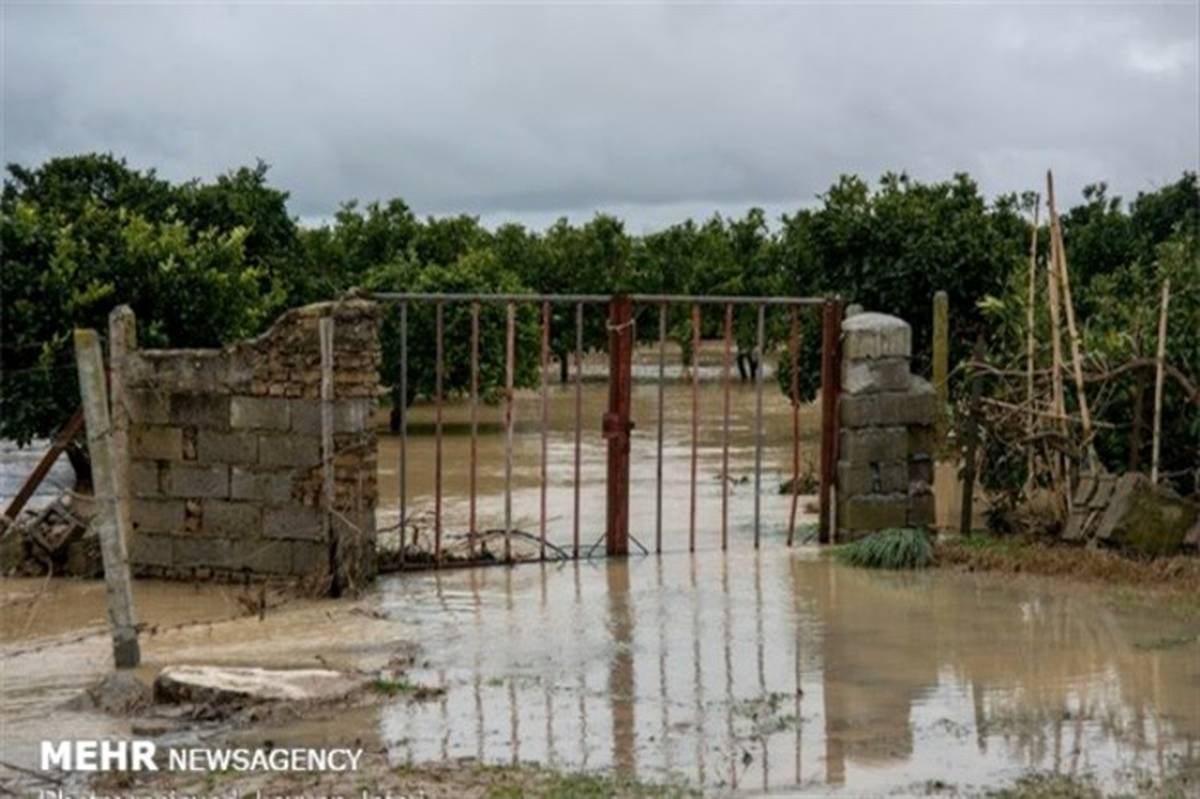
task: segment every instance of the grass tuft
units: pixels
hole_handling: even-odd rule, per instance
[[[933,561],[933,547],[928,535],[924,530],[909,528],[898,528],[877,532],[857,541],[839,547],[835,554],[842,563],[861,568],[886,569],[919,569],[929,567]]]

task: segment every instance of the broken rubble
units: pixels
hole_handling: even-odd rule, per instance
[[[321,669],[276,670],[244,667],[192,666],[167,666],[156,678],[154,684],[154,700],[159,703],[202,703],[239,705],[271,701],[312,702],[332,701],[344,698],[365,684],[365,678],[337,671]]]

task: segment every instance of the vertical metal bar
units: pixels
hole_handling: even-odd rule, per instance
[[[477,546],[477,483],[478,449],[478,410],[479,362],[480,306],[478,302],[473,302],[471,308],[471,354],[470,417],[470,462],[469,485],[469,550],[471,559],[475,558]]]
[[[583,346],[583,303],[577,303],[575,317],[575,373],[574,377],[575,399],[574,462],[573,535],[573,556],[576,560],[579,556],[580,538],[580,511],[581,465],[582,409],[582,368]]]
[[[505,454],[505,488],[504,511],[505,535],[504,544],[505,562],[512,562],[511,542],[512,522],[512,479],[513,457],[514,405],[515,318],[515,305],[509,301],[506,306],[505,404],[505,429],[506,433]]]
[[[435,309],[435,442],[435,504],[434,515],[435,531],[434,554],[435,565],[440,566],[442,561],[441,547],[442,529],[442,415],[444,362],[443,303],[437,302]]]
[[[733,324],[733,304],[726,304],[724,319],[724,342],[722,379],[723,383],[723,421],[722,458],[721,547],[723,551],[727,549],[728,539],[729,462],[731,393],[731,371]]]
[[[822,307],[822,348],[821,381],[822,423],[820,493],[820,523],[819,542],[823,544],[831,543],[833,536],[833,493],[836,476],[836,468],[839,427],[838,422],[838,396],[840,389],[840,367],[839,344],[842,309],[840,300],[830,299]]]
[[[408,364],[407,341],[408,326],[407,321],[407,302],[401,302],[400,308],[400,431],[399,462],[398,466],[399,476],[400,553],[400,564],[405,562],[407,523],[407,483],[406,478],[408,430],[407,415],[407,380]]]
[[[789,547],[793,546],[799,493],[799,349],[800,331],[798,309],[794,307],[791,310],[791,326],[789,340],[790,370],[790,391],[792,434],[792,484],[787,543]]]
[[[659,361],[657,395],[656,509],[655,542],[655,553],[662,553],[663,470],[665,373],[667,324],[667,306],[664,302],[659,309]]]
[[[695,552],[697,501],[698,436],[699,386],[700,326],[700,308],[698,304],[693,304],[692,309],[692,391],[691,424],[692,443],[690,471],[689,552]]]
[[[628,554],[629,525],[629,466],[631,421],[630,417],[632,372],[631,368],[633,340],[632,319],[632,303],[626,296],[616,296],[610,303],[609,332],[610,377],[609,382],[609,409],[604,418],[603,429],[608,445],[606,553],[610,556],[624,556]]]
[[[765,370],[765,305],[758,305],[757,312],[756,356],[757,367],[755,372],[755,451],[754,502],[754,548],[759,549],[761,536],[761,500],[762,454],[764,440],[763,421],[763,374]]]
[[[551,305],[547,300],[542,306],[541,383],[541,451],[540,477],[539,558],[544,562],[546,551],[548,456],[548,435],[549,413],[547,372],[549,368],[550,342]]]

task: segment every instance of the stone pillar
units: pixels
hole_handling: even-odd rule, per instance
[[[837,510],[838,540],[844,542],[883,529],[903,527],[926,527],[933,523],[934,507],[932,488],[933,476],[935,393],[930,383],[910,373],[911,328],[904,320],[880,313],[861,313],[843,321],[839,457],[837,475],[838,506]]]

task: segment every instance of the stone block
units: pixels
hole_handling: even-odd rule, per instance
[[[374,399],[366,397],[340,398],[333,403],[333,415],[334,433],[348,433],[359,432],[367,429],[374,406]],[[291,429],[304,435],[321,436],[321,400],[291,399]]]
[[[838,528],[850,531],[874,531],[892,528],[905,527],[908,523],[909,498],[907,493],[895,493],[845,497],[838,500]]]
[[[219,432],[200,429],[197,433],[197,460],[202,463],[217,464],[247,464],[256,463],[258,456],[258,439],[255,434],[243,432]]]
[[[856,314],[842,322],[842,350],[844,359],[852,359],[907,358],[911,356],[911,328],[905,321],[893,316],[874,312]]]
[[[239,567],[234,556],[233,542],[226,539],[202,537],[177,538],[174,542],[174,566],[181,568],[191,568],[206,567],[226,569]]]
[[[311,540],[325,540],[325,535],[323,514],[314,508],[299,506],[283,506],[279,507],[269,507],[264,510],[262,530],[265,537],[272,538]]]
[[[230,405],[229,423],[236,430],[288,430],[290,426],[290,405],[286,399],[263,397],[232,397]]]
[[[904,462],[908,455],[908,430],[902,427],[870,428],[841,430],[838,459],[846,461],[853,467],[866,466],[872,463],[881,463]]]
[[[282,540],[267,540],[255,538],[236,541],[231,566],[259,573],[276,574],[292,574],[293,552],[294,542]]]
[[[136,499],[131,502],[131,519],[134,530],[140,533],[147,532],[177,533],[184,528],[185,508],[183,501],[167,499],[160,500],[146,499]]]
[[[936,398],[929,383],[918,378],[911,378],[913,382],[909,390],[897,392],[884,392],[871,394],[845,395],[839,403],[842,427],[853,428],[876,426],[929,425],[933,423],[936,406]]]
[[[909,385],[909,362],[907,358],[883,358],[879,359],[842,360],[841,389],[846,394],[859,394],[906,390]]]
[[[1147,476],[1137,473],[1127,473],[1119,478],[1113,489],[1110,501],[1099,521],[1095,535],[1097,539],[1143,556],[1160,556],[1176,554],[1185,546],[1195,543],[1200,527],[1200,505],[1179,496],[1169,489],[1151,484]]]
[[[168,424],[170,419],[168,397],[160,392],[149,390],[132,390],[127,392],[127,405],[132,423],[138,424],[159,425]]]
[[[260,434],[258,447],[260,464],[270,466],[312,467],[320,463],[321,456],[320,437],[302,436],[294,434],[282,435]]]
[[[906,491],[908,487],[908,466],[902,459],[893,462],[856,465],[846,461],[839,461],[837,471],[837,486],[839,495],[844,497],[867,494],[890,493]]]
[[[180,460],[183,454],[182,430],[175,427],[165,427],[133,425],[130,430],[131,457],[145,459]]]
[[[324,542],[298,541],[291,541],[292,557],[291,573],[296,576],[306,577],[328,572],[329,558],[329,548]]]
[[[177,463],[168,465],[163,471],[162,480],[164,492],[170,496],[192,498],[225,498],[229,496],[229,467],[222,465],[196,465]]]
[[[910,494],[908,507],[907,526],[912,527],[927,527],[933,525],[935,520],[935,498],[927,484],[921,483],[923,490]]]
[[[927,455],[918,455],[910,457],[908,464],[908,475],[910,483],[919,482],[929,485],[934,484],[934,464],[932,459]]]
[[[910,458],[924,457],[935,461],[937,453],[937,437],[935,427],[928,425],[914,425],[908,427],[908,451]]]
[[[205,499],[201,506],[202,521],[201,529],[204,534],[222,537],[258,537],[261,528],[262,510],[258,503]]]
[[[172,424],[217,430],[224,430],[229,428],[229,417],[230,397],[212,394],[177,394],[170,395],[170,419]]]
[[[173,564],[173,538],[169,536],[163,536],[144,533],[138,533],[130,537],[130,563],[137,565],[168,567]]]
[[[160,495],[159,470],[158,462],[153,461],[132,461],[130,468],[130,486],[133,497],[156,497]]]
[[[231,472],[231,498],[237,500],[250,500],[273,504],[281,504],[289,502],[292,498],[293,477],[291,472],[276,470],[269,471],[253,470],[234,466]]]

